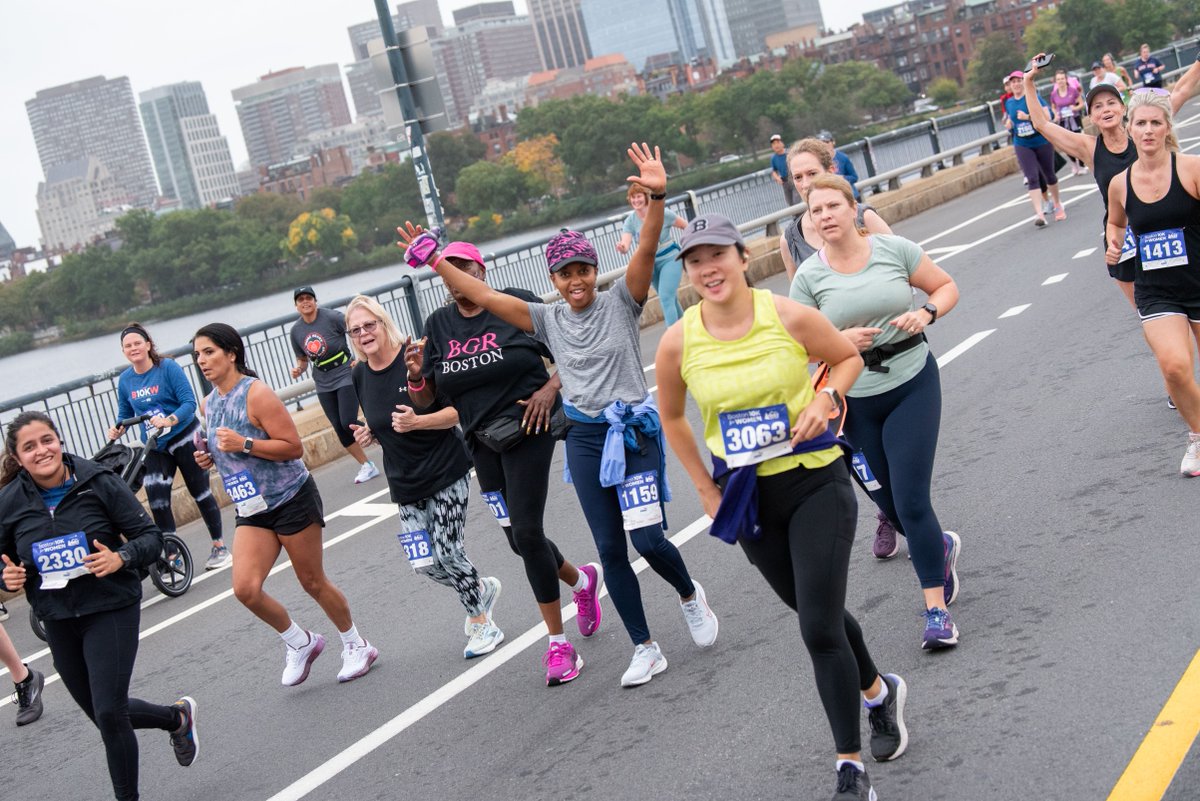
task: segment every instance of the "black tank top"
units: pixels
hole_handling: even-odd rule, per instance
[[[796,216],[785,228],[784,233],[789,252],[794,264],[798,268],[808,258],[817,252],[817,248],[815,248],[805,240],[802,231],[801,222],[803,214]],[[861,229],[865,229],[865,214],[868,210],[875,211],[873,207],[865,203],[859,203],[856,221],[857,226]]]
[[[1108,206],[1108,194],[1109,186],[1113,178],[1136,161],[1137,157],[1136,149],[1132,140],[1127,138],[1125,150],[1119,154],[1114,154],[1106,148],[1103,142],[1103,137],[1097,135],[1093,156],[1093,174],[1100,191],[1104,208],[1103,226],[1107,226]]]
[[[1138,198],[1132,186],[1130,176],[1131,168],[1126,174],[1126,197],[1125,208],[1129,226],[1138,238],[1139,256],[1135,279],[1136,288],[1166,292],[1180,298],[1193,299],[1200,298],[1200,200],[1188,193],[1179,179],[1176,162],[1176,154],[1171,153],[1171,182],[1167,194],[1157,202],[1145,203]],[[1186,264],[1146,269],[1146,267],[1180,255],[1186,249]],[[1182,229],[1182,250],[1172,238],[1164,239],[1163,232]]]

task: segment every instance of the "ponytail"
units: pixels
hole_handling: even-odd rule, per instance
[[[245,359],[245,346],[240,334],[231,326],[225,323],[215,322],[206,325],[200,328],[193,337],[193,344],[195,339],[202,336],[209,339],[222,351],[233,354],[235,368],[243,375],[254,378],[258,378],[257,373],[248,368]]]

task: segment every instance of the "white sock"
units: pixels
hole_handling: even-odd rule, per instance
[[[572,586],[572,590],[577,592],[585,589],[587,585],[588,579],[586,574],[582,570],[578,570],[578,578],[576,583]]]
[[[352,624],[350,628],[344,632],[339,632],[340,639],[344,645],[358,645],[365,644],[365,640],[360,636],[355,625]]]
[[[309,644],[310,638],[308,632],[297,625],[294,621],[290,621],[289,628],[280,634],[281,637],[288,646],[297,649],[302,648]]]
[[[552,633],[549,637],[549,644],[567,644],[567,639],[565,634],[554,635]]]
[[[843,765],[848,764],[853,766],[859,770],[859,772],[865,773],[865,768],[863,762],[847,759],[837,759],[835,770],[840,770]]]
[[[883,704],[889,693],[889,689],[886,681],[883,681],[881,676],[881,690],[874,698],[864,698],[864,705],[868,708],[875,708]]]

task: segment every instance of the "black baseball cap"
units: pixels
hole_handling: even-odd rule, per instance
[[[293,298],[295,302],[302,295],[309,295],[316,299],[316,293],[312,286],[302,286],[295,289],[293,293]]]
[[[701,215],[690,221],[681,237],[681,251],[676,259],[682,259],[690,249],[700,245],[735,245],[745,250],[744,239],[733,222],[723,215],[716,213]]]
[[[1095,97],[1104,93],[1108,93],[1118,98],[1124,106],[1124,97],[1118,88],[1112,84],[1103,82],[1097,84],[1088,91],[1085,97],[1085,108],[1090,112],[1092,103]]]

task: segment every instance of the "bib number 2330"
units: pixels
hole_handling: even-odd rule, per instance
[[[627,476],[618,488],[618,496],[623,519],[623,528],[628,531],[661,523],[663,519],[657,479],[657,471],[646,471]]]
[[[89,552],[85,533],[81,531],[32,543],[32,552],[33,558],[41,578],[41,588],[47,590],[65,587],[71,579],[89,573],[83,559]]]

